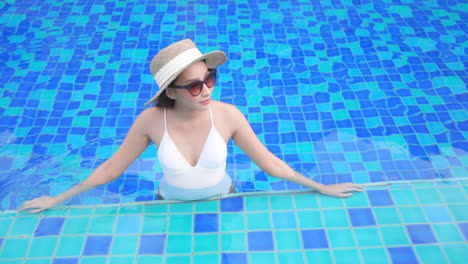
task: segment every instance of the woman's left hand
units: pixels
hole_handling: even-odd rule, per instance
[[[352,195],[351,191],[352,192],[358,191],[359,192],[363,191],[364,186],[352,183],[341,183],[339,184],[325,185],[319,190],[318,191],[323,194],[331,196],[340,197],[348,197]]]

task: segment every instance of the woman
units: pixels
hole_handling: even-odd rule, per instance
[[[232,139],[255,163],[269,175],[297,183],[314,189],[324,194],[339,197],[349,197],[353,191],[362,191],[362,186],[350,183],[327,185],[320,184],[298,173],[266,149],[258,139],[245,117],[235,106],[212,100],[211,97],[216,79],[216,68],[227,60],[225,53],[220,50],[202,54],[191,40],[187,39],[175,43],[161,50],[152,60],[150,64],[151,72],[160,90],[145,105],[157,102],[156,106],[144,110],[134,122],[121,146],[112,157],[100,166],[82,183],[54,197],[44,196],[24,203],[19,210],[32,209],[32,213],[40,212],[93,187],[111,182],[120,176],[133,161],[147,148],[152,140],[158,147],[158,158],[162,166],[164,176],[159,185],[159,197],[163,199],[184,200],[197,200],[225,194],[233,191],[231,179],[225,172],[228,140]]]

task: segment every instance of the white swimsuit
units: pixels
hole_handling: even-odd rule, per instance
[[[227,145],[216,129],[213,119],[211,108],[209,108],[210,114],[211,126],[198,161],[193,167],[182,155],[168,133],[166,115],[166,109],[164,109],[164,117],[165,131],[158,150],[158,158],[161,164],[164,175],[159,186],[159,193],[164,199],[173,200],[198,200],[228,193],[232,183],[231,179],[226,173]]]

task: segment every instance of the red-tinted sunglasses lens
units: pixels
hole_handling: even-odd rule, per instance
[[[187,85],[187,88],[189,92],[192,96],[195,96],[200,95],[203,89],[203,85],[206,84],[208,88],[212,88],[214,85],[216,81],[216,71],[214,70],[212,70],[207,77],[206,77],[204,81],[198,81],[191,84]]]

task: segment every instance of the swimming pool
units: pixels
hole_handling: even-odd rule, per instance
[[[462,1],[368,1],[268,1],[261,3],[246,1],[91,1],[11,1],[1,4],[0,82],[4,84],[0,100],[0,207],[8,228],[0,233],[0,245],[30,243],[16,241],[20,235],[31,235],[39,229],[39,219],[10,212],[25,200],[38,196],[59,193],[84,179],[116,150],[134,119],[144,109],[143,104],[157,89],[147,67],[149,59],[158,50],[176,40],[191,38],[205,51],[220,49],[228,53],[229,61],[219,69],[220,79],[214,97],[222,101],[235,104],[247,117],[260,138],[270,150],[299,171],[323,183],[351,181],[362,183],[396,183],[407,192],[414,193],[421,189],[436,191],[441,201],[427,201],[419,196],[410,204],[420,217],[415,222],[407,221],[399,206],[407,206],[390,187],[384,187],[403,221],[390,223],[373,220],[370,226],[377,226],[381,237],[387,227],[408,230],[407,224],[419,224],[416,233],[428,227],[439,230],[431,225],[433,212],[448,212],[441,223],[454,234],[445,240],[435,230],[436,244],[442,257],[453,262],[466,253],[467,219],[466,179],[468,175],[467,112],[467,4]],[[153,201],[162,174],[152,145],[117,181],[69,201],[69,205],[109,204],[113,213],[126,209],[112,204]],[[258,230],[271,232],[251,235],[279,238],[276,232],[292,214],[300,221],[299,210],[282,207],[280,215],[274,217],[270,196],[262,191],[296,191],[300,186],[271,178],[263,174],[239,149],[229,143],[228,172],[233,178],[239,191],[257,192],[267,205],[262,212],[277,219],[277,225]],[[372,244],[373,253],[386,252],[389,261],[396,262],[394,256],[410,256],[408,261],[423,261],[420,253],[429,250],[413,247],[413,243],[388,243]],[[92,205],[87,209],[58,211],[54,221],[82,221],[76,214],[87,214],[90,220],[101,214]],[[285,253],[300,252],[301,258],[306,259],[305,245],[289,248],[275,244],[263,250],[279,261]],[[327,241],[331,241],[335,231],[354,226],[350,220],[347,224],[310,227],[297,225],[286,230],[324,230]],[[226,250],[222,247],[208,251],[221,258],[251,259],[251,252],[245,249]],[[222,199],[208,211],[220,214],[217,235],[250,236],[236,229],[221,229]],[[105,217],[140,223],[147,212],[143,205],[128,218],[106,211]],[[372,208],[371,216],[378,219],[372,194],[367,193],[360,198],[369,202],[353,206]],[[348,202],[334,202],[334,209],[351,218]],[[247,198],[241,198],[242,212],[228,217],[248,219]],[[361,243],[344,245],[364,261]],[[160,260],[170,263],[171,255],[187,257],[187,251],[171,251]],[[194,203],[182,215],[196,219],[198,203]],[[29,261],[25,254],[6,255],[13,262]],[[193,237],[194,230],[168,230],[162,232],[186,233]],[[331,253],[335,262],[346,252],[337,250]],[[442,190],[454,190],[456,198],[448,199]],[[28,252],[33,260],[49,260],[51,256],[37,256]],[[298,193],[279,197],[296,202]],[[321,202],[314,212],[326,217]],[[142,241],[142,230],[128,233],[138,236],[135,241]],[[24,223],[25,230],[16,231],[15,222]],[[116,237],[119,228],[104,234]],[[83,263],[91,259],[92,254],[79,260]],[[89,229],[85,240],[93,242]],[[354,242],[360,236],[353,232]],[[333,249],[335,245],[331,242],[326,246]],[[288,232],[287,237],[298,236]]]

